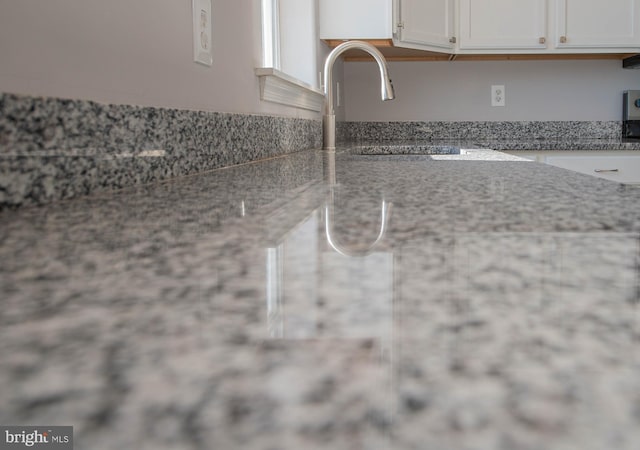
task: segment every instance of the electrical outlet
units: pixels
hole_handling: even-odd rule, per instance
[[[506,100],[505,85],[491,85],[491,105],[494,107],[502,107],[506,106]]]
[[[193,35],[194,57],[195,62],[208,66],[212,66],[212,23],[212,13],[211,0],[192,0],[193,22]]]

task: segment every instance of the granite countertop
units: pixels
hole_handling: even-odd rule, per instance
[[[546,150],[563,151],[584,150],[591,151],[614,150],[640,150],[640,140],[636,139],[569,139],[565,138],[549,139],[505,139],[501,140],[487,139],[476,140],[476,144],[482,147],[498,150]]]
[[[410,147],[433,146],[452,147],[474,149],[491,149],[499,151],[534,151],[539,150],[562,151],[608,151],[623,150],[640,151],[640,139],[613,138],[605,139],[588,138],[584,139],[567,137],[549,138],[540,138],[518,136],[512,139],[476,138],[452,139],[433,139],[429,140],[413,139],[383,141],[382,146],[395,147],[401,146]],[[375,141],[360,140],[352,146],[361,147],[381,147],[381,141]]]
[[[74,425],[76,449],[453,449],[636,450],[640,441],[640,189],[484,150],[459,155],[359,156],[350,149],[331,154],[309,151],[117,192],[0,213],[0,342],[0,424]]]

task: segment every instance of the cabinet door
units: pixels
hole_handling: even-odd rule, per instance
[[[577,48],[581,47],[602,48],[615,48],[640,47],[640,0],[556,0],[556,14],[557,18],[556,43],[557,48]]]
[[[319,11],[320,39],[390,39],[392,35],[392,0],[319,0]]]
[[[545,49],[547,32],[547,0],[460,0],[459,22],[460,28],[460,49],[499,49],[509,50],[528,49]]]
[[[626,183],[633,184],[640,183],[640,156],[546,156],[545,163],[555,166],[598,177],[622,183]]]
[[[636,150],[621,150],[548,150],[526,151],[515,150],[502,152],[535,161],[578,172],[627,184],[640,184],[640,151]]]
[[[402,44],[412,44],[416,46],[439,47],[446,49],[452,49],[455,42],[453,13],[454,9],[453,0],[399,0],[398,11],[398,41]]]

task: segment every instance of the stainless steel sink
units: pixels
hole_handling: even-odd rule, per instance
[[[461,146],[443,143],[441,144],[413,142],[393,143],[388,144],[375,142],[370,144],[362,144],[346,147],[346,151],[341,153],[341,159],[351,159],[361,161],[365,160],[378,161],[418,161],[435,160],[458,161],[528,161],[522,158],[489,149],[467,144]]]
[[[404,144],[400,145],[396,144],[390,144],[388,145],[380,144],[369,145],[354,147],[354,154],[361,155],[381,156],[382,155],[460,155],[460,148],[450,145],[420,144]]]

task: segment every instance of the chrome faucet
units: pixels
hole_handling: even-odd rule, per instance
[[[325,100],[323,122],[323,148],[326,150],[334,150],[336,145],[335,115],[333,97],[333,66],[338,57],[344,52],[351,49],[358,49],[363,50],[368,53],[374,58],[378,65],[381,79],[381,96],[383,101],[392,100],[395,98],[394,88],[388,74],[388,70],[386,60],[379,50],[372,45],[366,42],[354,40],[345,42],[339,45],[327,56],[324,67],[324,84]]]

